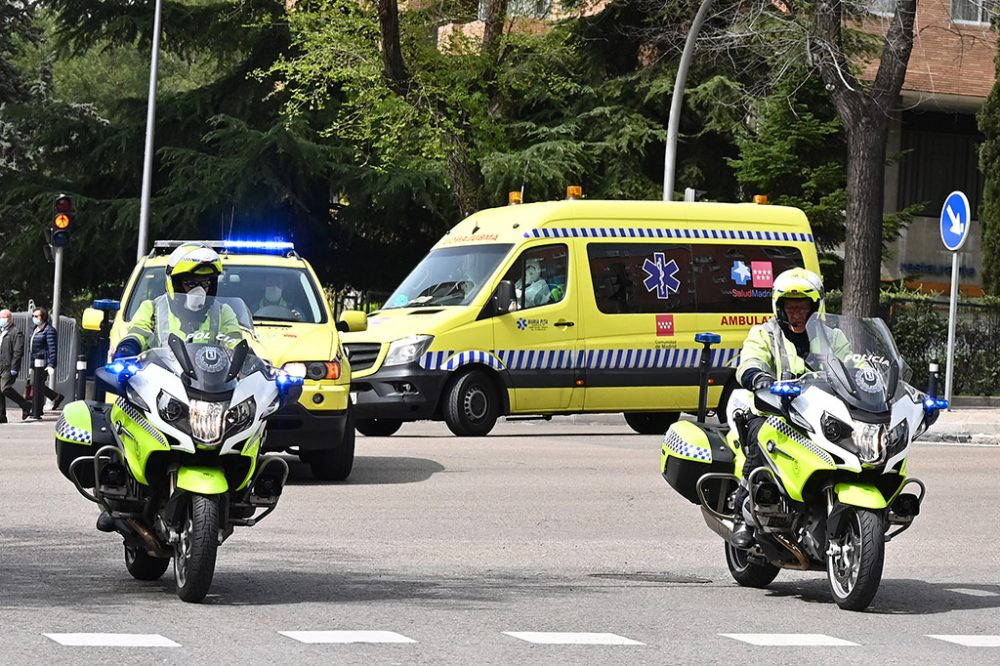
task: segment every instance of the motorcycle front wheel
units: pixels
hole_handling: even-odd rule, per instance
[[[186,602],[200,602],[206,595],[211,585],[214,574],[218,544],[219,524],[219,506],[215,498],[194,494],[190,498],[186,515],[178,543],[174,546],[174,570],[178,596]]]
[[[862,509],[851,509],[843,534],[837,538],[830,539],[827,560],[828,577],[832,594],[839,607],[846,610],[860,611],[867,608],[877,592],[882,576],[884,560],[884,532],[882,516],[878,512]]]

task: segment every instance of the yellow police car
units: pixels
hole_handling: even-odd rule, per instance
[[[224,270],[218,284],[218,296],[242,298],[252,314],[257,339],[251,343],[261,357],[292,374],[304,378],[303,393],[298,403],[286,406],[269,420],[264,451],[291,451],[309,464],[315,477],[326,480],[343,480],[349,476],[354,463],[355,433],[349,396],[350,365],[342,350],[338,327],[317,277],[308,262],[296,253],[291,242],[201,241],[221,254]],[[160,296],[165,290],[165,267],[169,253],[185,241],[155,241],[152,251],[138,263],[127,283],[111,333],[111,350],[126,333],[128,324],[142,302]],[[99,325],[103,313],[88,309],[84,316],[84,327],[92,329]],[[358,328],[364,328],[364,314],[356,313],[352,322]],[[347,326],[341,321],[338,325],[346,331]]]
[[[719,333],[723,339],[714,352],[708,408],[721,408],[733,384],[732,363],[750,327],[769,318],[772,280],[782,271],[797,266],[820,272],[810,224],[799,209],[769,205],[690,202],[565,200],[482,210],[459,223],[438,242],[369,321],[366,332],[345,334],[344,343],[353,368],[352,382],[357,429],[366,434],[392,434],[404,420],[443,419],[456,435],[485,435],[499,416],[621,412],[634,430],[643,433],[663,433],[680,412],[697,409],[700,349],[693,336],[702,331]]]

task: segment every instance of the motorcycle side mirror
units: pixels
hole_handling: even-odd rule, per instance
[[[181,366],[185,375],[191,378],[195,378],[196,374],[191,360],[187,353],[184,343],[177,335],[170,333],[168,340],[168,346]]]
[[[245,339],[239,342],[235,348],[230,363],[230,369],[225,380],[227,382],[232,381],[239,373],[243,366],[249,351],[249,345]]]

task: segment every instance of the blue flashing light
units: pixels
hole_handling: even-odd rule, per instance
[[[944,409],[948,409],[949,403],[946,399],[940,399],[932,397],[927,397],[923,402],[923,406],[926,412]]]
[[[120,301],[108,299],[93,300],[92,307],[97,310],[108,312],[117,312],[120,308]]]
[[[695,341],[698,343],[703,344],[707,343],[712,344],[717,344],[721,342],[721,336],[715,333],[703,332],[695,335]]]
[[[798,384],[777,382],[771,385],[770,392],[775,395],[792,397],[800,395],[802,390],[801,386]]]
[[[107,371],[116,375],[119,381],[124,381],[138,373],[140,369],[139,365],[134,362],[124,362],[119,360],[105,365]]]
[[[283,254],[289,252],[294,251],[294,244],[290,242],[274,240],[270,241],[252,240],[237,240],[236,239],[222,241],[220,249],[224,251],[236,253],[250,251],[264,253],[270,253]]]
[[[304,384],[304,378],[291,375],[280,369],[276,374],[275,381],[280,390],[294,385],[300,385]]]

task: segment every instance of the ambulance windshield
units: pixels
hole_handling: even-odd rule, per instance
[[[485,244],[481,245],[454,247],[432,250],[415,268],[387,300],[383,309],[414,307],[467,305],[474,299],[495,272],[497,267],[511,249],[512,244]]]

